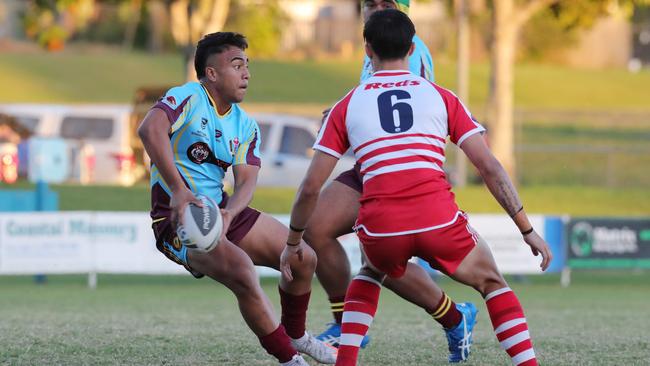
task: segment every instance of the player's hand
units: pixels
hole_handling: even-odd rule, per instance
[[[220,241],[224,240],[228,231],[230,225],[233,219],[233,215],[231,211],[226,209],[220,209],[223,224],[221,236],[220,235],[219,241]]]
[[[536,231],[533,232],[524,236],[524,240],[530,247],[533,255],[537,256],[541,253],[542,257],[542,261],[540,267],[544,272],[548,267],[552,259],[552,253],[548,245],[543,238],[538,235]]]
[[[171,219],[174,227],[178,227],[179,222],[183,212],[188,204],[192,203],[200,207],[204,207],[202,201],[197,198],[188,188],[183,186],[179,189],[172,192],[172,196],[170,201],[171,213]]]
[[[290,262],[293,256],[297,256],[299,261],[303,261],[303,243],[302,241],[297,245],[286,245],[280,257],[280,269],[282,277],[287,281],[292,281],[293,279]]]

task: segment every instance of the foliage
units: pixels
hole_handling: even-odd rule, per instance
[[[252,1],[238,0],[233,2],[232,8],[230,14],[225,26],[225,30],[230,31],[235,31],[246,35],[250,42],[247,54],[253,57],[266,57],[275,56],[279,47],[283,26],[287,20],[287,18],[280,8],[278,0],[260,1]]]
[[[615,12],[628,17],[634,13],[635,7],[650,4],[650,0],[563,0],[535,14],[524,27],[521,33],[520,41],[521,46],[519,54],[524,58],[537,59],[552,58],[563,51],[569,49],[576,44],[580,31],[594,26],[598,19]]]
[[[89,23],[94,14],[94,10],[95,0],[34,0],[28,5],[23,16],[23,25],[27,36],[32,39],[36,40],[40,45],[48,50],[54,51],[62,49],[66,41],[79,30],[83,30]]]

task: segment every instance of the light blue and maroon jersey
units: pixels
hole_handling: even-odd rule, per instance
[[[194,194],[200,193],[211,197],[218,203],[222,201],[223,179],[229,166],[244,164],[260,166],[261,162],[259,155],[260,137],[259,128],[255,120],[247,115],[237,104],[233,104],[230,110],[224,115],[218,115],[214,102],[204,87],[199,82],[189,82],[184,85],[172,88],[153,106],[164,111],[172,125],[169,132],[170,142],[176,166],[186,184]],[[168,212],[168,205],[171,192],[155,165],[152,164],[151,175],[152,199],[152,217],[155,219]]]
[[[415,45],[414,53],[409,58],[409,71],[414,74],[424,78],[432,82],[435,82],[433,61],[429,50],[422,40],[416,35],[415,35],[412,40]],[[360,81],[363,82],[367,79],[372,76],[374,72],[371,61],[366,55],[365,57],[363,67],[361,72]]]

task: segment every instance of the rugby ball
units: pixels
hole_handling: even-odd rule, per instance
[[[218,206],[214,200],[204,195],[198,194],[197,198],[202,201],[204,207],[200,207],[192,203],[188,204],[183,212],[176,230],[178,237],[182,244],[189,248],[205,252],[212,250],[218,244],[218,240],[221,235],[223,226],[222,217]]]

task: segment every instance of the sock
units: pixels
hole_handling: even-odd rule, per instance
[[[329,299],[331,310],[334,320],[336,324],[341,324],[342,320],[343,311],[345,296],[338,296],[334,297],[330,297]]]
[[[381,288],[381,283],[369,277],[362,275],[357,275],[350,284],[347,291],[342,319],[341,336],[336,366],[352,366],[356,365],[360,345],[363,339],[366,334],[375,314]]]
[[[447,294],[443,292],[443,297],[437,305],[434,311],[430,313],[433,318],[446,329],[451,329],[456,327],[460,322],[462,318],[462,314],[460,312],[457,308],[455,302],[450,299]]]
[[[527,366],[536,366],[537,364],[525,317],[521,306],[516,296],[508,286],[490,293],[485,298],[487,307],[495,333],[502,347],[508,354],[511,358],[514,365]]]
[[[286,330],[286,332],[291,338],[296,339],[301,338],[305,333],[306,315],[310,297],[310,292],[300,295],[296,295],[290,294],[278,287],[281,301],[281,323]]]
[[[276,330],[265,336],[259,337],[260,344],[268,353],[276,358],[281,363],[290,361],[294,355],[298,353],[291,344],[284,327],[280,324]]]

